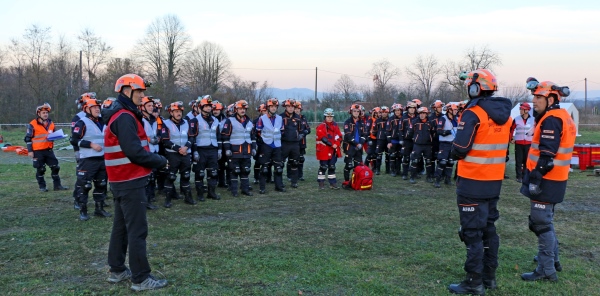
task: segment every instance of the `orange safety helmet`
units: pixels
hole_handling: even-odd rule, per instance
[[[449,110],[456,110],[456,111],[458,110],[458,106],[456,104],[452,103],[449,103],[445,105],[443,111],[447,111],[446,112]]]
[[[240,100],[235,103],[234,108],[235,110],[242,109],[248,109],[248,102],[245,100]]]
[[[544,81],[540,83],[534,77],[528,77],[526,86],[531,92],[533,96],[538,95],[543,96],[547,98],[550,94],[554,94],[556,97],[558,103],[561,97],[566,97],[570,95],[570,90],[568,86],[561,87],[556,84],[550,81]]]
[[[146,90],[146,88],[151,86],[151,83],[150,83],[146,81],[138,75],[134,74],[127,74],[122,76],[116,81],[115,88],[115,92],[120,93],[125,86],[129,86],[134,90]]]
[[[409,101],[411,102],[407,102],[407,107],[406,105],[407,110],[409,108],[414,108],[416,109],[418,105],[413,101]]]
[[[142,97],[140,108],[146,104],[152,102],[154,105],[155,103],[154,99],[153,101],[153,96],[144,96],[146,97]]]
[[[154,98],[156,99],[153,99],[155,105],[158,110],[161,110],[162,108],[163,107],[161,102],[159,98]]]
[[[197,106],[198,105],[201,109],[202,108],[206,105],[210,105],[212,106],[213,101],[211,96],[210,95],[206,95],[202,97],[200,97],[195,101]]]
[[[214,110],[222,110],[224,107],[224,105],[218,101],[212,101],[212,106]]]
[[[380,109],[382,113],[389,113],[390,111],[390,109],[386,106],[382,106]]]
[[[38,106],[36,109],[36,114],[39,114],[39,112],[44,111],[50,112],[51,111],[51,107],[49,103],[48,104],[47,102],[42,105]]]
[[[296,102],[294,99],[286,99],[283,104],[283,107],[291,106],[295,106]]]
[[[352,114],[352,111],[355,110],[359,111],[363,111],[363,106],[359,104],[352,104],[349,109],[348,113],[351,114]]]
[[[529,111],[530,109],[531,111],[531,106],[526,102],[522,102],[524,103],[520,103],[519,108],[520,109]]]
[[[274,106],[279,106],[279,102],[278,99],[274,98],[270,98],[269,100],[268,98],[266,105],[267,107]]]
[[[167,111],[170,112],[177,110],[181,110],[183,113],[184,109],[183,102],[181,101],[171,103],[167,108]]]
[[[94,92],[87,92],[83,94],[76,100],[77,107],[78,109],[83,110],[84,105],[86,100],[89,99],[96,99],[96,93]]]
[[[444,103],[442,101],[438,100],[436,100],[433,105],[434,108],[444,107]]]
[[[227,112],[233,114],[234,112],[234,105],[236,104],[231,104],[227,106]]]
[[[416,98],[410,101],[414,102],[417,106],[421,106],[422,104],[421,100]]]
[[[95,99],[88,99],[86,100],[82,109],[84,112],[89,113],[87,110],[92,107],[94,106],[98,106],[101,107],[101,105],[102,105],[100,101],[94,98]]]
[[[419,109],[418,107],[417,113],[429,113],[429,111],[427,107],[420,107]]]
[[[105,99],[102,104],[101,109],[104,109],[109,108],[116,99],[112,97],[108,97],[110,98]]]
[[[263,103],[264,104],[260,104],[256,109],[257,112],[262,112],[267,110],[266,107],[267,106]]]
[[[460,79],[465,81],[465,85],[467,88],[468,93],[471,98],[480,96],[482,91],[494,92],[498,90],[498,86],[496,78],[494,74],[490,70],[486,69],[478,69],[468,73],[462,72],[459,76]]]
[[[302,110],[303,109],[302,107],[302,103],[300,101],[296,101],[295,104],[295,108]]]

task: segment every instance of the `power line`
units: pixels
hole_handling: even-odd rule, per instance
[[[317,71],[321,71],[329,73],[337,74],[342,75],[346,75],[350,77],[353,77],[367,79],[371,80],[372,78],[373,77],[368,77],[352,75],[341,73],[336,72],[332,71],[324,70],[320,69]]]
[[[314,69],[282,69],[268,68],[264,69],[260,68],[230,68],[233,70],[259,70],[278,71],[314,71]]]

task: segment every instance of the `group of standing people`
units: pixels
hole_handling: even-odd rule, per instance
[[[365,160],[379,175],[385,152],[385,170],[393,176],[399,175],[413,183],[423,169],[429,181],[439,188],[441,181],[449,185],[454,163],[458,162],[456,188],[461,227],[458,235],[467,247],[466,280],[448,287],[452,293],[484,295],[486,288],[496,288],[495,272],[498,265],[499,240],[494,222],[500,217],[497,206],[506,163],[506,152],[510,141],[516,143],[517,179],[523,184],[520,192],[532,200],[528,226],[538,237],[538,266],[533,272],[522,274],[523,280],[557,280],[556,272],[562,269],[558,255],[558,243],[552,223],[555,205],[563,201],[576,131],[572,118],[559,104],[561,97],[569,96],[569,89],[547,81],[539,83],[534,77],[527,80],[527,88],[532,91],[535,117],[528,115],[531,107],[526,103],[521,104],[521,117],[513,121],[510,116],[511,103],[508,99],[493,96],[498,87],[495,76],[489,70],[479,69],[462,75],[470,98],[464,105],[437,102],[432,105],[433,113],[418,100],[408,102],[406,108],[395,103],[390,110],[386,106],[372,110],[371,118],[366,118],[364,107],[358,104],[350,105],[349,116],[341,129],[334,120],[334,109],[324,110],[324,120],[316,128],[316,156],[319,163],[317,178],[319,188],[339,189],[335,172],[337,159],[344,155],[344,179],[348,181],[353,168],[363,161],[363,150],[368,154]],[[80,220],[88,220],[87,199],[93,183],[94,215],[102,217],[112,216],[104,210],[108,182],[114,198],[114,220],[108,254],[110,273],[108,281],[114,283],[131,279],[135,291],[163,288],[168,281],[153,278],[146,254],[147,219],[146,209],[156,209],[154,188],[165,188],[165,205],[168,209],[178,195],[173,185],[179,173],[181,192],[186,203],[193,204],[206,198],[221,199],[214,189],[220,185],[227,186],[233,196],[252,194],[249,177],[252,171],[251,158],[255,157],[254,176],[261,195],[267,193],[266,185],[272,178],[276,191],[287,191],[283,182],[284,162],[292,188],[298,188],[298,180],[304,180],[303,167],[307,136],[311,132],[300,103],[290,99],[283,101],[284,112],[278,115],[279,101],[273,97],[258,107],[259,116],[253,120],[246,114],[248,103],[242,99],[227,107],[206,95],[190,103],[192,110],[184,117],[183,102],[173,102],[167,108],[170,118],[160,117],[161,101],[144,94],[149,84],[138,75],[128,74],[119,78],[115,85],[116,99],[97,100],[94,93],[84,93],[77,102],[81,110],[73,120],[71,141],[77,157],[77,180],[74,192],[74,207],[80,210]],[[43,176],[46,164],[50,165],[55,190],[67,190],[60,183],[58,162],[52,151],[53,145],[47,136],[54,131],[54,125],[48,117],[51,107],[45,104],[36,109],[37,117],[29,124],[25,139],[32,158],[40,191],[47,191]],[[192,198],[190,179],[193,171],[197,199]],[[129,269],[124,263],[129,249]]]

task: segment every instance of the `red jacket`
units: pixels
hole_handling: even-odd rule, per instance
[[[343,139],[343,136],[336,122],[329,123],[323,122],[317,126],[316,131],[316,154],[317,160],[330,160],[335,152],[337,157],[341,157],[341,143]],[[332,147],[334,144],[338,147],[335,149]]]

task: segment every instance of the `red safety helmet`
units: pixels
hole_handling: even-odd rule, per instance
[[[526,110],[528,111],[531,110],[531,106],[526,102],[522,102],[524,103],[520,103],[519,109]]]

